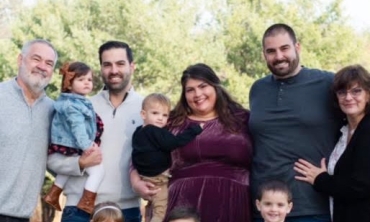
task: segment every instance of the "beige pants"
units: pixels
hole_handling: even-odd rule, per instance
[[[162,222],[164,218],[167,209],[168,187],[168,181],[170,176],[166,171],[165,173],[152,177],[141,176],[142,180],[153,183],[156,187],[154,189],[160,188],[161,190],[154,196],[153,197],[149,204],[151,205],[152,209],[152,217],[150,221],[151,222]]]

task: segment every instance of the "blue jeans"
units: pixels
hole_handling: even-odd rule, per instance
[[[90,214],[87,213],[81,210],[74,206],[66,206],[63,211],[61,222],[89,222],[90,220]],[[136,207],[134,208],[123,209],[122,212],[124,216],[124,221],[127,222],[141,222],[141,218],[140,209]]]
[[[309,216],[303,216],[287,217],[285,220],[285,222],[331,222],[331,220],[330,215],[313,215]],[[255,222],[263,222],[265,221],[261,218],[260,218],[252,220]]]
[[[3,222],[29,222],[29,219],[23,218],[12,217],[3,215],[0,215],[0,221]]]

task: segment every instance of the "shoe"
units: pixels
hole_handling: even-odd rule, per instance
[[[51,188],[47,194],[43,197],[43,200],[50,205],[55,209],[59,211],[61,211],[61,207],[59,203],[59,197],[62,191],[62,189],[54,184],[53,184]]]
[[[77,208],[78,208],[90,214],[93,212],[95,204],[95,201],[97,193],[92,192],[85,189],[84,188],[83,194],[78,204],[77,203]]]

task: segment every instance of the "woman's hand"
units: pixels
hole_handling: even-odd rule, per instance
[[[295,179],[307,182],[311,184],[313,184],[317,176],[322,173],[327,171],[326,165],[325,163],[325,159],[324,157],[321,161],[321,166],[320,168],[313,165],[307,161],[302,159],[300,159],[296,162],[295,163],[294,170],[301,174],[303,176],[295,176]]]

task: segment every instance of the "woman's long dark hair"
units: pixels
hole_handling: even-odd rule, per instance
[[[207,65],[202,63],[197,63],[199,64],[192,65],[186,68],[183,72],[181,79],[182,90],[180,99],[175,108],[171,111],[169,124],[169,128],[178,126],[182,124],[188,116],[192,114],[193,112],[188,104],[186,100],[185,94],[185,90],[186,84],[189,79],[195,79],[203,81],[209,84],[215,88],[216,93],[216,97],[215,110],[218,116],[219,120],[226,130],[232,132],[239,132],[242,128],[245,121],[233,115],[241,111],[246,111],[242,106],[242,105],[235,101],[230,95],[222,86],[220,80],[214,71]]]

